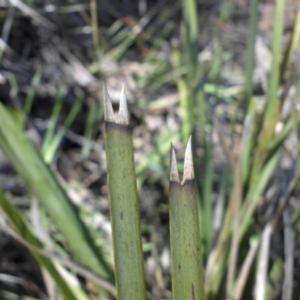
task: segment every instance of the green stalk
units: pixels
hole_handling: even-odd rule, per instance
[[[248,180],[251,169],[250,163],[251,161],[251,156],[254,148],[253,133],[255,129],[255,121],[257,117],[256,115],[257,105],[257,99],[256,97],[252,97],[249,102],[248,106],[248,110],[247,114],[244,119],[243,131],[241,143],[241,147],[242,151],[241,156],[241,162],[243,182],[244,186],[247,181]]]
[[[50,164],[53,160],[54,157],[64,137],[66,132],[70,127],[75,119],[82,105],[82,99],[81,97],[76,99],[75,103],[72,107],[72,108],[65,121],[63,127],[60,128],[53,138],[46,151],[44,154],[44,159],[47,164]]]
[[[186,79],[182,76],[181,77],[180,75],[176,81],[179,94],[181,111],[181,121],[182,140],[187,141],[192,131],[192,127],[193,123],[191,122],[190,115],[190,105],[191,103],[189,97],[189,86]],[[181,51],[177,46],[173,51],[173,60],[174,66],[177,70],[178,69],[182,63],[182,55]]]
[[[201,204],[202,206],[201,217],[200,221],[202,234],[203,246],[203,256],[206,261],[207,257],[211,250],[212,244],[212,234],[213,204],[212,199],[213,199],[212,195],[213,187],[213,158],[211,138],[210,136],[205,142],[204,149],[205,149],[204,160],[204,172],[205,176],[203,180],[203,185],[202,200]]]
[[[222,7],[222,11],[220,15],[220,19],[222,22],[226,22],[230,16],[234,7],[236,1],[234,0],[225,0]]]
[[[24,106],[24,112],[28,115],[31,111],[33,100],[35,96],[36,92],[42,77],[42,70],[43,69],[39,68],[38,69],[34,76],[32,80],[31,87],[27,95]]]
[[[284,20],[285,4],[285,0],[276,0],[274,24],[272,40],[272,64],[270,81],[264,121],[264,127],[265,133],[264,135],[265,141],[267,144],[272,137],[277,119],[278,112],[279,106],[279,100],[277,95],[280,76],[281,45],[282,41]]]
[[[182,3],[183,18],[182,31],[182,37],[184,44],[184,53],[183,58],[187,67],[186,82],[186,86],[185,88],[188,92],[188,99],[189,103],[181,102],[185,104],[181,109],[186,110],[184,114],[189,116],[189,120],[191,131],[188,135],[183,137],[186,139],[191,135],[194,128],[198,128],[202,144],[203,144],[205,135],[204,131],[207,121],[206,112],[207,114],[206,104],[204,94],[201,82],[202,72],[198,59],[199,49],[198,43],[199,33],[199,29],[197,9],[197,4],[195,0],[184,0]]]
[[[243,217],[239,230],[240,234],[240,240],[244,236],[246,232],[249,228],[252,223],[252,219],[253,215],[258,203],[259,199],[267,185],[270,179],[279,160],[281,153],[281,149],[278,149],[266,164],[261,171],[260,176],[257,181],[252,187],[249,191],[245,198],[245,200],[241,209],[241,214]]]
[[[96,0],[90,0],[91,19],[91,23],[93,32],[93,39],[94,51],[96,63],[99,69],[98,70],[99,75],[101,72],[101,56],[102,56],[100,44],[99,34],[98,25],[98,21],[97,4]]]
[[[297,15],[294,26],[292,35],[289,42],[288,46],[283,59],[282,61],[280,75],[280,82],[282,81],[285,73],[291,63],[296,50],[299,43],[300,35],[300,9],[297,14]]]
[[[199,30],[197,10],[196,1],[194,0],[184,0],[182,4],[183,5],[184,33],[184,39],[188,61],[188,66],[189,70],[188,79],[191,85],[196,78],[191,77],[197,72],[198,66],[198,42]]]
[[[170,224],[171,246],[172,270],[173,300],[205,300],[203,283],[204,273],[202,265],[202,257],[199,220],[198,211],[198,202],[194,176],[191,143],[191,138],[187,146],[185,157],[183,182],[179,181],[175,152],[172,146],[171,161],[170,184]]]
[[[252,96],[253,84],[253,79],[252,81],[253,73],[253,69],[255,57],[255,41],[257,29],[258,7],[258,0],[252,0],[250,3],[250,33],[248,37],[247,48],[246,70],[245,79],[245,101],[244,108],[245,112],[247,110]]]
[[[139,209],[139,204],[136,181],[136,176],[133,151],[132,132],[129,123],[129,115],[124,91],[123,87],[120,102],[119,115],[114,115],[111,101],[104,86],[105,110],[105,140],[107,160],[107,167],[109,195],[111,208],[110,213],[112,225],[113,244],[116,280],[118,299],[125,300],[142,300],[146,299],[146,293],[144,269],[144,262],[142,248]]]
[[[64,86],[60,84],[58,91],[56,100],[52,113],[48,127],[43,143],[42,150],[43,157],[46,157],[48,149],[49,148],[55,134],[55,129],[57,125],[60,113],[62,108],[64,92]]]
[[[277,94],[279,85],[280,73],[280,60],[281,46],[283,31],[285,0],[276,0],[275,15],[273,24],[274,24],[272,36],[272,63],[271,74],[268,93],[267,101],[263,117],[263,127],[261,132],[258,136],[260,137],[257,149],[254,153],[249,184],[250,187],[254,185],[269,155],[268,150],[269,145],[272,141],[276,124],[280,118],[280,102]]]
[[[227,290],[227,297],[230,298],[233,294],[233,290],[236,274],[237,264],[239,253],[239,227],[241,222],[239,213],[241,204],[242,196],[242,178],[240,154],[236,161],[234,171],[234,184],[233,188],[232,193],[233,211],[233,221],[232,219],[233,229],[229,259],[229,263],[226,288]]]

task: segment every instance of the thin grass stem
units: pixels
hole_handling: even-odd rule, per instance
[[[248,37],[247,48],[247,54],[245,72],[245,92],[244,111],[248,110],[249,103],[252,96],[253,88],[253,72],[255,56],[255,42],[257,30],[257,26],[258,22],[257,23],[258,15],[258,0],[252,0],[250,3],[250,20],[249,24],[250,28],[250,33]]]
[[[0,206],[7,218],[11,224],[21,237],[39,249],[44,248],[38,239],[32,232],[28,225],[23,219],[21,215],[18,211],[10,202],[2,191],[0,191]],[[55,282],[62,295],[68,299],[77,299],[71,288],[65,280],[61,275],[57,269],[54,263],[50,259],[39,253],[33,250],[30,251],[39,264],[45,268],[51,276]]]

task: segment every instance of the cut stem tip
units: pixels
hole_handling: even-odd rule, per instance
[[[119,116],[119,121],[122,125],[123,124],[129,125],[129,114],[127,105],[127,101],[125,93],[125,89],[124,84],[121,91],[121,93],[119,105],[119,113],[118,118]]]
[[[170,170],[170,181],[178,182],[178,183],[180,182],[179,178],[179,174],[178,172],[176,156],[174,148],[172,144],[171,145],[171,153]]]
[[[186,147],[184,164],[183,183],[187,180],[193,180],[194,178],[194,172],[193,159],[192,152],[191,135],[186,146]]]
[[[107,89],[104,83],[103,82],[103,86],[104,102],[104,113],[105,121],[110,122],[114,122],[114,113],[111,100],[108,93]]]
[[[121,91],[120,99],[119,104],[119,113],[115,115],[113,108],[112,103],[105,85],[103,82],[104,105],[105,109],[104,113],[105,117],[105,121],[110,122],[112,122],[123,125],[129,125],[130,121],[128,109],[127,105],[127,101],[125,93],[125,90],[124,85]]]
[[[190,137],[187,144],[185,153],[184,166],[183,179],[181,183],[179,177],[179,176],[175,151],[173,146],[171,143],[171,151],[170,170],[170,181],[174,181],[183,184],[187,181],[190,180],[194,180],[194,174],[193,159],[192,154],[191,137]]]

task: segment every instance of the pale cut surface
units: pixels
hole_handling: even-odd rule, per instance
[[[114,113],[111,100],[108,93],[107,89],[104,83],[103,84],[103,90],[104,98],[104,102],[105,112],[104,110],[105,121],[110,122],[114,122]]]
[[[193,161],[192,150],[191,137],[190,137],[187,144],[185,153],[184,168],[183,179],[182,184],[183,184],[188,180],[193,180],[194,178],[194,172]]]
[[[123,85],[121,92],[119,107],[119,114],[115,116],[119,121],[120,124],[129,125],[129,114],[127,105],[127,101],[125,93],[125,88]]]
[[[185,153],[184,166],[183,179],[181,183],[179,177],[179,176],[175,151],[173,146],[171,143],[171,152],[170,171],[170,180],[174,182],[179,182],[177,183],[183,184],[187,181],[190,180],[194,180],[194,172],[193,161],[192,150],[191,137],[190,137],[187,144]]]
[[[104,113],[105,117],[105,121],[110,122],[112,122],[123,125],[129,125],[130,121],[130,118],[128,110],[127,101],[125,93],[125,90],[124,85],[121,91],[119,106],[119,113],[115,115],[113,108],[112,103],[105,85],[103,82],[104,105],[105,109]]]
[[[170,181],[178,182],[178,183],[180,182],[179,177],[178,169],[177,166],[177,162],[174,148],[172,144],[171,145],[171,154],[170,171]]]

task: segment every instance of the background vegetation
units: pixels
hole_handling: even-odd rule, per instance
[[[104,113],[101,81],[105,82],[113,103],[117,108],[122,87],[125,83],[133,133],[137,182],[141,213],[141,227],[148,299],[172,299],[172,292],[169,241],[169,154],[171,141],[176,150],[179,171],[182,172],[185,146],[191,134],[198,197],[203,263],[205,270],[205,292],[208,299],[297,299],[299,292],[299,166],[299,67],[300,5],[293,0],[259,1],[232,0],[214,1],[159,1],[151,0],[71,1],[8,0],[0,2],[0,86],[0,207],[0,299],[113,299],[116,295],[113,272],[103,119]]]

